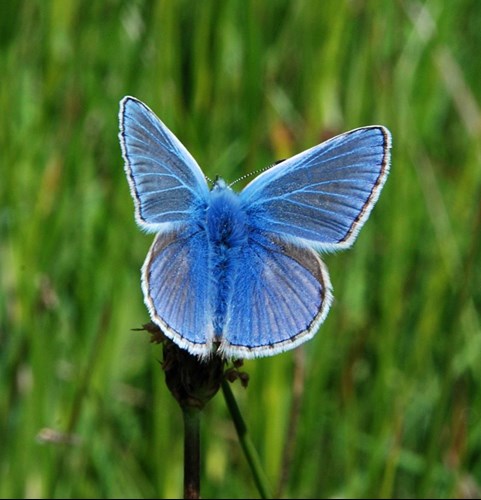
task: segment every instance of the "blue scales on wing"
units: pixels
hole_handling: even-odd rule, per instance
[[[277,234],[281,237],[295,240],[299,244],[325,250],[348,247],[352,244],[375,203],[388,173],[391,138],[389,131],[380,125],[353,130],[333,138],[274,166],[260,175],[245,187],[240,196],[251,222],[261,230]]]
[[[204,175],[195,160],[176,137],[146,105],[132,97],[126,97],[121,101],[120,114],[120,138],[127,176],[136,208],[136,218],[139,225],[149,232],[159,232],[173,225],[191,220],[194,212],[201,206],[205,206],[209,191]]]
[[[265,234],[253,232],[235,267],[238,271],[233,278],[233,294],[229,305],[219,352],[227,357],[250,358],[269,355],[290,349],[312,337],[328,312],[332,299],[331,286],[327,270],[315,251],[299,247]]]
[[[191,225],[179,231],[166,232],[158,234],[148,254],[142,270],[142,283],[145,301],[154,322],[158,324],[166,334],[180,346],[202,357],[211,354],[213,337],[209,298],[209,278],[207,257],[208,253],[208,245],[206,232]]]

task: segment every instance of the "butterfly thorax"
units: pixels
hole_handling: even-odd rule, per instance
[[[206,225],[209,237],[209,241],[216,247],[228,249],[244,244],[246,236],[245,213],[241,207],[238,195],[229,188],[224,182],[216,181],[214,188],[210,193],[210,199],[206,214],[207,218]]]
[[[226,320],[227,306],[232,295],[233,281],[238,272],[237,266],[240,261],[239,257],[247,243],[246,215],[240,204],[238,195],[231,190],[223,181],[217,181],[211,193],[209,203],[206,213],[206,226],[209,244],[209,266],[211,270],[211,276],[215,277],[212,287],[212,302],[214,331],[217,336],[221,335]]]

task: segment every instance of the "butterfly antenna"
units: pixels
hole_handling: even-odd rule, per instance
[[[276,161],[272,164],[268,165],[268,166],[246,174],[237,179],[228,186],[230,187],[239,182],[251,176],[259,174],[267,170],[284,161],[286,160],[284,159]]]

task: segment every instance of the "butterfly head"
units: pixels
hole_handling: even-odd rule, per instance
[[[213,184],[212,191],[224,190],[225,189],[230,189],[226,182],[220,177],[218,176],[216,176],[216,178]]]

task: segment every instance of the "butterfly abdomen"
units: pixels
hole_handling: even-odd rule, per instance
[[[246,216],[239,203],[238,197],[229,187],[218,187],[212,191],[209,206],[206,213],[207,218],[206,223],[209,245],[209,265],[211,280],[211,293],[214,332],[217,337],[221,335],[225,324],[228,305],[232,297],[234,279],[238,270],[238,264],[244,248],[247,243],[247,237]]]

